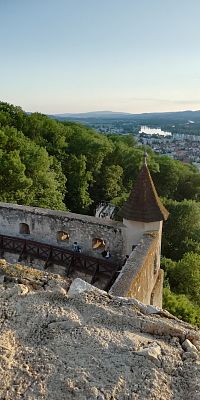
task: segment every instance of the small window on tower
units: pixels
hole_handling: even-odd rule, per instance
[[[58,231],[57,234],[57,241],[68,241],[69,239],[69,234],[67,232],[63,231]]]
[[[103,239],[98,238],[94,238],[92,241],[92,248],[95,250],[100,249],[98,250],[103,249],[105,248],[105,243]]]

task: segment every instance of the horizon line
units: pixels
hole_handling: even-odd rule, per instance
[[[120,111],[104,110],[106,109],[98,110],[74,112],[60,112],[52,113],[37,111],[25,111],[28,113],[40,113],[46,115],[51,115],[51,116],[68,114],[69,115],[87,114],[90,113],[110,113],[117,114],[134,115],[154,114],[162,114],[173,113],[192,112],[196,112],[200,111],[200,108],[196,109],[182,109],[174,111],[156,111],[136,112]]]

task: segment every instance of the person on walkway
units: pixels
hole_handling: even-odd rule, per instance
[[[76,252],[81,253],[82,251],[81,246],[75,241],[73,244],[72,249],[75,253]]]
[[[107,248],[105,258],[107,259],[111,258],[111,254],[109,250],[109,248]]]
[[[78,243],[75,241],[73,244],[72,249],[74,252],[78,252]]]
[[[80,245],[77,245],[77,252],[81,253],[82,251],[82,250]]]

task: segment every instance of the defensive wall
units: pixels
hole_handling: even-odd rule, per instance
[[[107,220],[90,216],[72,213],[33,207],[17,205],[6,203],[0,203],[0,234],[23,238],[66,248],[72,250],[74,241],[80,245],[82,253],[98,258],[102,258],[102,254],[103,248],[94,248],[93,243],[95,239],[102,240],[105,244],[105,248],[109,248],[111,254],[112,262],[122,263],[126,255],[125,240],[125,228],[122,223],[111,220]]]
[[[123,297],[133,297],[146,304],[150,304],[158,306],[162,306],[163,271],[160,268],[160,247],[159,232],[146,232],[130,255],[119,275],[113,284],[109,292],[110,294]]]
[[[12,236],[16,238],[23,238],[71,250],[75,241],[80,245],[83,254],[94,257],[98,259],[102,259],[102,248],[97,248],[93,245],[96,240],[102,240],[106,248],[109,247],[112,263],[118,266],[122,267],[114,277],[110,290],[110,294],[125,297],[133,297],[147,304],[153,304],[159,306],[162,304],[162,296],[163,276],[160,267],[160,233],[157,231],[145,233],[129,256],[129,257],[124,265],[124,261],[126,254],[127,228],[123,223],[101,218],[59,211],[17,205],[5,203],[0,203],[0,235],[5,235]]]

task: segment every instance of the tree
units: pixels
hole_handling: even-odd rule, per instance
[[[18,202],[24,204],[29,204],[26,201],[29,194],[30,189],[33,184],[32,178],[26,176],[25,172],[26,168],[24,164],[22,163],[19,152],[18,150],[11,151],[7,153],[1,150],[0,153],[0,197],[1,201],[6,202]]]
[[[118,165],[112,165],[110,166],[103,166],[100,171],[98,175],[96,174],[95,176],[96,180],[93,184],[90,189],[90,193],[94,202],[94,207],[102,201],[108,201],[112,203],[113,203],[114,199],[120,194],[121,194],[122,188],[122,184],[123,168]]]
[[[82,155],[79,158],[74,155],[70,155],[67,160],[66,164],[67,186],[67,191],[65,201],[69,208],[74,212],[81,213],[85,213],[88,211],[88,207],[92,204],[92,200],[90,197],[88,189],[89,185],[92,181],[92,175],[86,168],[86,157]]]
[[[60,161],[64,158],[67,147],[67,131],[63,124],[46,116],[39,113],[34,113],[26,117],[26,123],[24,124],[23,133],[40,146],[46,148],[49,154],[57,157]]]
[[[105,169],[102,174],[102,180],[104,184],[103,186],[104,198],[104,199],[109,201],[113,199],[118,196],[122,188],[122,184],[123,168],[118,165],[110,165],[112,166],[105,167]]]
[[[190,238],[194,241],[200,242],[200,204],[192,200],[185,200],[180,202],[169,200],[164,202],[166,207],[169,210],[170,214],[168,221],[164,225],[163,237],[162,242],[162,252],[163,256],[176,260],[180,260],[186,251],[186,244]]]
[[[181,201],[185,199],[189,199],[200,200],[200,173],[196,170],[194,166],[184,164],[178,161],[166,156],[157,156],[155,158],[159,165],[159,168],[157,172],[152,171],[152,177],[154,181],[157,190],[160,196],[162,196],[176,200]]]
[[[0,126],[4,127],[5,126],[11,126],[17,129],[18,130],[22,130],[26,119],[26,113],[20,108],[22,107],[17,107],[13,105],[9,104],[5,102],[0,102]]]
[[[50,157],[45,149],[40,147],[15,129],[8,127],[0,130],[0,157],[1,161],[0,166],[0,189],[1,187],[0,198],[2,201],[15,202],[28,205],[46,207],[53,209],[65,209],[65,206],[63,202],[65,187],[65,178],[58,163],[56,165],[55,171],[54,169],[55,163],[52,157]]]
[[[163,297],[163,308],[167,310],[178,318],[197,326],[200,327],[200,308],[196,305],[195,305],[183,294],[176,294],[171,292],[169,288],[164,288]]]
[[[157,161],[159,162],[159,169],[157,172],[153,172],[152,175],[153,180],[157,190],[160,196],[164,196],[166,197],[173,198],[176,191],[179,180],[180,170],[180,163],[168,157],[162,156],[164,157],[157,157]]]
[[[74,129],[74,133],[69,140],[68,153],[73,154],[77,157],[81,156],[81,155],[85,156],[86,165],[88,170],[94,175],[100,171],[101,167],[106,156],[107,156],[112,152],[113,148],[111,141],[108,140],[106,136],[96,133],[90,129],[73,124],[75,125]]]
[[[177,200],[189,199],[193,199],[197,201],[200,201],[200,173],[195,171],[189,171],[189,167],[188,166],[188,171],[180,179],[177,188],[175,196]]]
[[[175,268],[168,270],[169,281],[170,283],[170,288],[177,293],[184,294],[189,297],[190,300],[195,303],[200,307],[200,255],[193,253],[186,253],[181,260],[177,262]]]
[[[175,268],[177,263],[168,258],[161,256],[160,265],[160,266],[164,271],[164,287],[166,287],[170,288],[171,286],[171,279],[173,276],[173,272]]]

